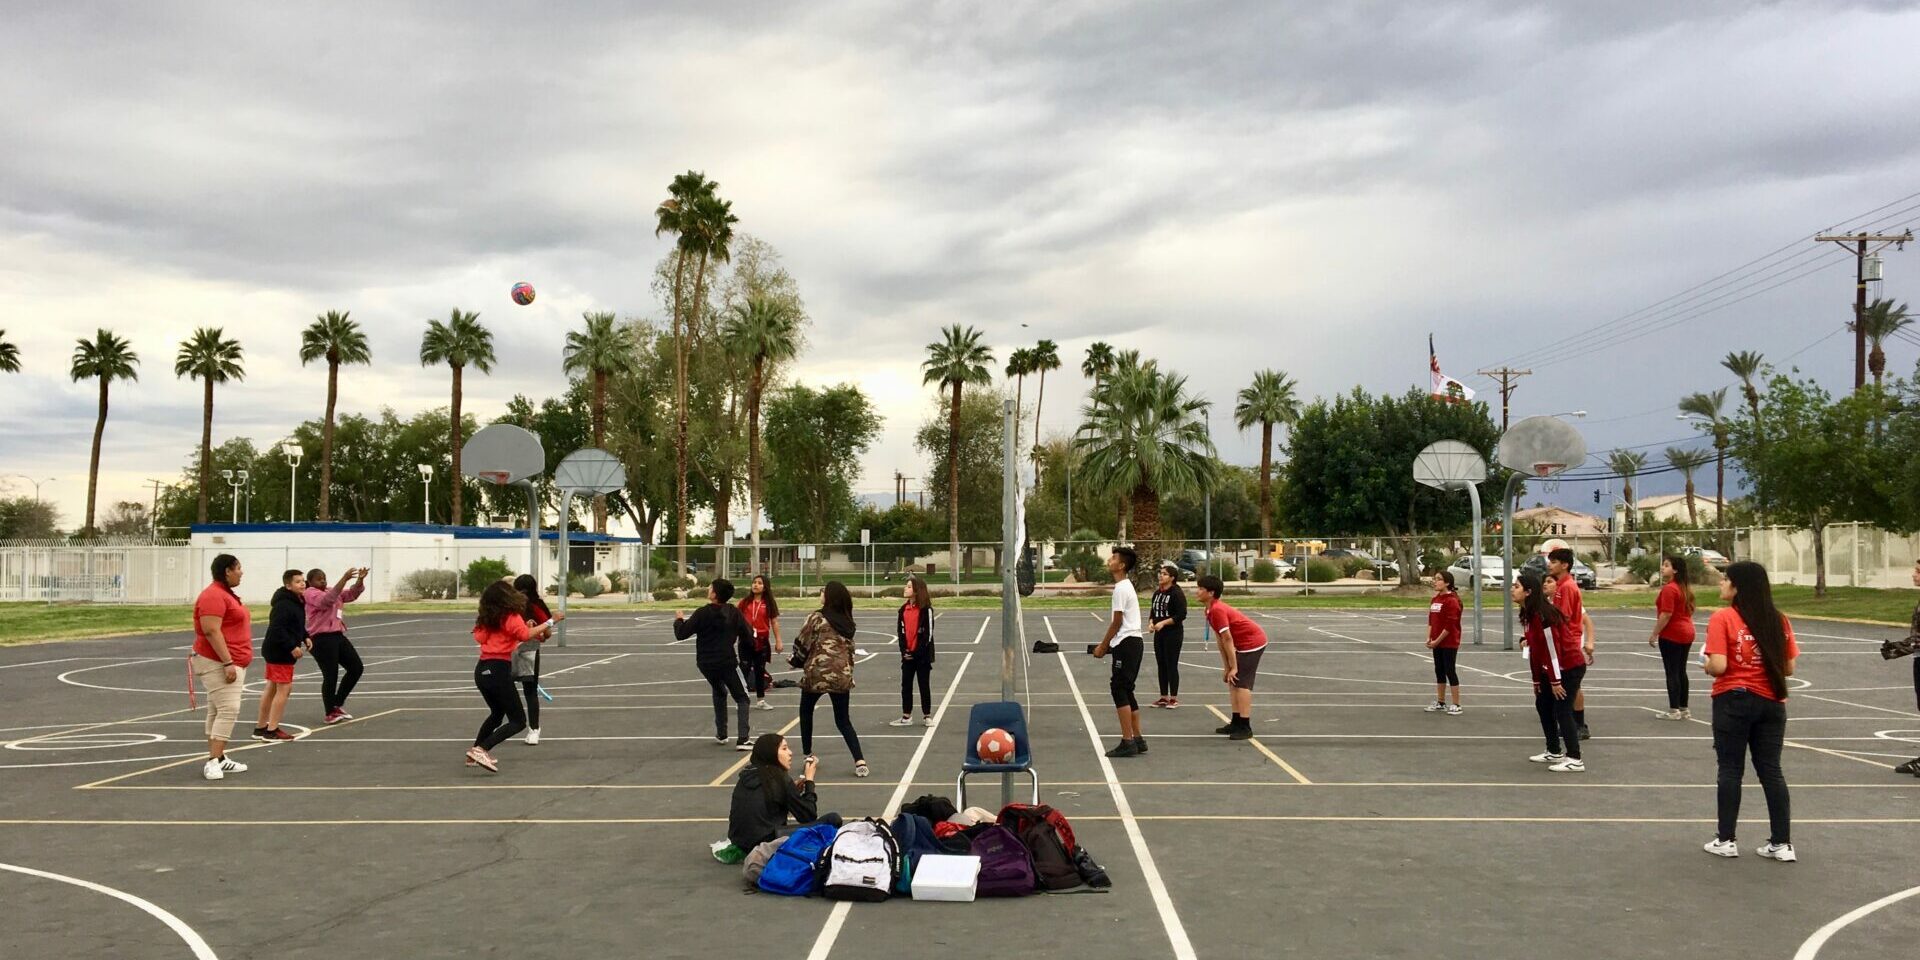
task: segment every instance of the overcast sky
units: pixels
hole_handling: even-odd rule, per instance
[[[489,419],[512,394],[557,392],[563,331],[587,308],[659,316],[647,279],[663,249],[651,216],[673,174],[699,168],[718,181],[746,230],[780,249],[815,318],[800,380],[860,383],[887,414],[885,436],[864,463],[863,490],[890,491],[893,470],[924,476],[911,437],[935,401],[917,366],[942,323],[983,328],[999,357],[1042,336],[1058,340],[1067,368],[1048,381],[1045,430],[1070,432],[1084,384],[1076,372],[1085,345],[1100,338],[1184,372],[1218,407],[1216,439],[1227,458],[1254,463],[1258,438],[1229,429],[1232,395],[1261,367],[1287,370],[1309,396],[1425,383],[1429,332],[1447,371],[1490,393],[1473,371],[1515,358],[1535,370],[1514,396],[1515,415],[1583,409],[1593,450],[1687,438],[1672,401],[1731,380],[1716,363],[1728,349],[1757,349],[1838,387],[1850,378],[1850,261],[1808,239],[1833,224],[1905,228],[1919,213],[1920,171],[1920,10],[1907,3],[1310,4],[1053,2],[1038,3],[653,4],[649,15],[615,4],[56,4],[13,8],[1,79],[0,328],[21,347],[25,372],[0,378],[0,472],[45,478],[69,528],[81,519],[95,391],[66,377],[75,339],[107,326],[130,338],[142,359],[140,383],[115,385],[99,502],[145,498],[144,477],[174,478],[198,434],[199,390],[170,374],[177,343],[197,325],[221,325],[247,347],[247,382],[220,391],[214,442],[242,434],[267,443],[322,409],[325,369],[297,364],[298,330],[322,310],[346,309],[370,328],[375,364],[344,375],[345,412],[446,404],[447,377],[416,362],[423,322],[460,304],[494,328],[501,365],[467,381],[467,409]],[[1888,254],[1884,296],[1920,292],[1920,249]],[[517,279],[537,284],[539,302],[520,309],[506,295]],[[1891,346],[1892,370],[1912,371],[1916,346]],[[1786,247],[1715,287],[1694,286]],[[1561,495],[1591,507],[1589,484]]]

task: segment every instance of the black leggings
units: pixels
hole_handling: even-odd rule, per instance
[[[746,691],[759,699],[764,699],[772,680],[768,667],[771,657],[771,648],[767,637],[756,637],[756,640],[739,640],[737,653]]]
[[[1458,647],[1437,647],[1432,650],[1436,683],[1458,688],[1461,684],[1457,672]]]
[[[1741,799],[1741,786],[1749,750],[1768,805],[1772,843],[1791,843],[1791,818],[1789,790],[1780,763],[1787,718],[1786,704],[1739,688],[1712,697],[1712,729],[1718,764],[1717,793],[1718,839],[1734,840]]]
[[[913,685],[917,679],[923,716],[930,717],[932,712],[931,704],[930,685],[932,662],[915,659],[903,659],[901,666],[901,687],[902,717],[911,714]]]
[[[1536,670],[1534,676],[1538,689],[1536,693],[1536,709],[1541,722],[1548,753],[1561,753],[1564,741],[1565,755],[1572,759],[1582,759],[1582,754],[1577,724],[1573,710],[1573,704],[1586,670],[1585,665],[1562,670],[1561,676],[1565,698],[1556,697],[1552,690],[1549,676],[1545,670]]]
[[[1113,660],[1110,688],[1113,700],[1117,708],[1129,708],[1137,712],[1139,708],[1135,695],[1135,687],[1144,654],[1144,642],[1139,636],[1131,636],[1112,643],[1109,653]]]
[[[540,724],[539,716],[540,706],[539,685],[537,677],[520,680],[520,684],[524,694],[527,725],[538,731]]]
[[[480,660],[475,667],[474,681],[490,710],[475,739],[475,745],[490,751],[500,743],[526,728],[526,717],[512,680],[510,662],[502,660]]]
[[[327,712],[342,708],[364,671],[363,663],[354,646],[344,633],[330,632],[312,636],[312,653],[322,672],[322,686],[323,706]],[[339,677],[344,667],[344,678]]]
[[[702,664],[698,668],[711,687],[716,737],[725,740],[728,736],[726,707],[729,696],[735,702],[738,717],[738,727],[741,738],[749,735],[749,701],[739,672],[732,665]]]
[[[1168,626],[1155,634],[1154,644],[1160,696],[1177,698],[1179,691],[1179,658],[1183,644],[1183,629],[1179,626]]]
[[[1688,672],[1689,655],[1692,643],[1680,643],[1659,639],[1658,646],[1664,669],[1669,708],[1675,710],[1687,708],[1690,694],[1690,682]]]
[[[859,739],[850,717],[850,692],[831,692],[823,694],[811,691],[802,691],[799,710],[804,755],[813,755],[812,745],[814,724],[813,717],[816,704],[823,695],[830,698],[836,726],[846,743],[856,764],[864,759]]]

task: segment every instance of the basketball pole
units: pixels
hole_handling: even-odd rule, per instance
[[[1015,570],[1015,557],[1017,533],[1018,491],[1016,464],[1016,413],[1012,400],[1003,400],[1003,503],[1001,583],[1002,589],[1002,631],[1001,700],[1012,701],[1015,654],[1018,635],[1019,601]],[[1012,802],[1012,774],[1002,773],[1002,809]]]
[[[1514,630],[1515,624],[1515,614],[1512,597],[1511,585],[1517,578],[1517,568],[1514,562],[1513,543],[1513,508],[1516,498],[1516,485],[1524,479],[1524,474],[1511,470],[1504,489],[1502,502],[1503,520],[1503,561],[1508,589],[1502,590],[1504,619],[1503,650],[1515,650]]]
[[[1475,559],[1472,574],[1472,596],[1474,611],[1475,645],[1482,645],[1484,630],[1484,610],[1482,596],[1482,577],[1478,571],[1483,560],[1483,510],[1476,483],[1463,483],[1470,500],[1472,515],[1472,548]]]

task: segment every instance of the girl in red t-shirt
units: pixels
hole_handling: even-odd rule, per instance
[[[1658,647],[1663,664],[1670,710],[1661,716],[1661,720],[1692,720],[1689,706],[1690,686],[1687,667],[1696,634],[1693,618],[1695,600],[1686,559],[1669,553],[1662,559],[1661,574],[1665,581],[1656,600],[1656,621],[1648,641],[1650,647]]]
[[[1767,571],[1758,563],[1742,560],[1727,567],[1718,594],[1730,606],[1715,612],[1709,623],[1704,672],[1716,678],[1712,690],[1712,731],[1718,763],[1717,795],[1718,832],[1703,848],[1712,855],[1738,857],[1735,833],[1741,799],[1741,785],[1749,752],[1768,805],[1771,837],[1754,851],[1761,857],[1789,863],[1797,858],[1792,844],[1789,790],[1780,763],[1786,728],[1788,683],[1799,653],[1790,624],[1774,605]]]
[[[1579,639],[1566,629],[1567,618],[1548,600],[1540,573],[1522,569],[1510,590],[1522,624],[1536,701],[1535,706],[1545,738],[1546,751],[1528,758],[1533,762],[1549,764],[1553,772],[1584,772],[1585,768],[1572,701],[1587,670]]]
[[[737,607],[752,632],[751,640],[744,637],[739,640],[737,654],[747,691],[757,698],[757,709],[769,711],[774,708],[764,699],[772,683],[770,668],[772,656],[783,649],[777,623],[779,613],[777,601],[765,576],[756,574],[751,581],[748,595],[740,600]]]
[[[489,585],[480,597],[478,614],[472,634],[479,647],[479,658],[475,671],[475,684],[489,707],[489,715],[480,727],[473,746],[466,752],[466,764],[497,772],[498,765],[490,750],[526,727],[526,716],[513,684],[511,662],[514,651],[523,642],[533,639],[544,640],[551,632],[551,622],[530,630],[524,618],[525,599],[511,582],[503,579]]]
[[[527,723],[525,742],[529,745],[537,745],[540,741],[540,687],[539,683],[540,651],[544,641],[539,641],[529,645],[524,644],[516,650],[512,660],[514,679],[519,683],[524,695]],[[541,597],[537,580],[531,574],[520,574],[513,582],[515,589],[521,593],[525,601],[521,616],[530,629],[565,619],[565,613],[554,614]]]
[[[1459,715],[1463,712],[1460,702],[1460,685],[1456,665],[1461,639],[1461,604],[1453,575],[1446,569],[1434,574],[1432,582],[1436,594],[1430,603],[1428,624],[1429,636],[1425,644],[1432,653],[1436,688],[1435,700],[1425,708],[1427,712],[1445,712],[1450,715]],[[1445,701],[1450,689],[1452,700],[1450,704]]]

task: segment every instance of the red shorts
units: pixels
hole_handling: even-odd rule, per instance
[[[280,684],[291,684],[293,680],[295,664],[284,664],[266,663],[265,668],[265,677],[268,682]]]

